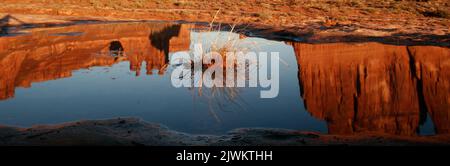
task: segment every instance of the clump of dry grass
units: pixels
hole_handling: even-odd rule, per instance
[[[217,33],[214,39],[206,40],[200,34],[198,41],[202,41],[211,42],[211,46],[203,50],[202,56],[205,56],[212,52],[219,53],[223,61],[222,63],[217,65],[215,61],[211,64],[206,64],[202,65],[202,70],[203,72],[213,66],[222,68],[223,73],[215,73],[215,78],[218,74],[222,74],[223,87],[214,86],[210,88],[204,88],[200,87],[196,89],[192,88],[195,96],[201,96],[199,100],[204,99],[204,100],[208,106],[209,113],[215,118],[217,122],[220,122],[220,118],[217,113],[217,111],[230,111],[241,110],[245,109],[244,106],[245,103],[240,96],[240,89],[236,87],[226,87],[226,77],[231,77],[225,74],[228,67],[234,68],[235,70],[234,80],[236,80],[237,74],[237,62],[230,64],[226,64],[227,53],[232,52],[236,54],[239,52],[245,53],[245,52],[249,51],[254,44],[250,43],[246,47],[238,46],[240,38],[234,38],[230,35],[235,34],[235,27],[240,23],[238,21],[232,24],[228,25],[230,29],[227,31],[222,31],[222,24],[220,23],[216,24],[215,22],[220,12],[218,9],[214,16],[207,29],[200,32],[209,33]],[[225,36],[225,41],[218,39]],[[202,77],[199,83],[202,84],[203,79]],[[194,77],[192,72],[191,78]],[[248,80],[247,77],[242,79]]]
[[[256,17],[260,18],[262,20],[267,20],[272,18],[273,16],[271,12],[269,11],[265,11],[258,13],[254,13],[253,16]]]
[[[89,2],[94,8],[98,8],[103,7],[103,3],[98,0],[90,0],[90,2]]]
[[[444,18],[450,19],[450,12],[446,10],[442,9],[435,9],[437,10],[430,11],[426,11],[422,12],[423,15],[427,17],[431,17]]]
[[[178,1],[173,2],[173,5],[179,7],[186,7],[193,6],[194,3],[190,1],[180,0],[176,0]]]

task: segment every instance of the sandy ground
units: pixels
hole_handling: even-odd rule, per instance
[[[99,145],[132,146],[178,146],[182,145],[193,146],[201,145],[234,146],[273,145],[280,146],[292,145],[297,146],[330,145],[369,145],[373,146],[400,145],[450,145],[450,135],[426,136],[407,137],[381,134],[379,133],[361,133],[357,135],[344,136],[336,135],[328,135],[311,132],[305,132],[282,129],[252,128],[244,128],[232,130],[227,135],[195,135],[174,131],[162,125],[158,124],[145,122],[134,118],[117,118],[119,119],[101,120],[94,120],[66,123],[57,125],[35,126],[28,128],[0,127],[0,145],[19,146],[56,146],[79,145]]]
[[[204,1],[194,0],[188,1],[172,0],[160,1],[150,0],[130,1],[108,0],[88,0],[70,1],[48,0],[5,0],[0,3],[0,17],[9,18],[1,21],[3,25],[43,24],[69,22],[78,22],[84,20],[167,20],[172,21],[176,20],[202,22],[213,22],[220,23],[224,26],[235,25],[247,35],[261,35],[286,38],[306,42],[377,41],[392,44],[431,45],[450,46],[450,2],[443,0],[413,1],[401,1],[389,0],[383,1],[369,0],[365,1],[355,0],[277,0],[273,1],[265,0],[248,0],[240,1],[236,0],[218,1]]]

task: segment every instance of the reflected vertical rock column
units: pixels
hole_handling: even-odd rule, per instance
[[[403,135],[416,135],[421,117],[424,116],[421,107],[420,94],[417,89],[417,80],[411,66],[411,61],[407,46],[384,45],[376,43],[350,44],[337,43],[331,44],[309,44],[293,43],[299,67],[298,75],[301,93],[308,111],[316,118],[327,120],[329,134],[350,134],[362,132],[376,132]],[[441,86],[448,86],[448,81]],[[448,106],[446,111],[448,118]],[[445,105],[437,104],[444,107]]]
[[[418,80],[418,90],[421,94],[426,106],[426,109],[434,122],[435,128],[437,134],[448,134],[450,130],[450,59],[450,50],[446,48],[427,46],[415,46],[407,48],[411,56],[415,75]]]
[[[136,71],[136,75],[139,76],[143,62],[145,61],[146,67],[147,75],[153,74],[153,70],[157,70],[159,75],[163,75],[169,61],[169,52],[177,50],[188,50],[190,42],[190,30],[189,25],[173,25],[169,26],[165,26],[162,30],[152,31],[146,36],[131,38],[126,38],[119,40],[124,46],[126,55],[131,63],[130,68],[132,71]],[[180,34],[186,34],[182,36]],[[172,43],[177,43],[173,45]]]

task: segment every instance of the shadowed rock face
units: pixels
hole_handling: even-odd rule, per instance
[[[293,43],[299,67],[298,77],[302,95],[306,108],[313,116],[327,121],[329,134],[350,134],[369,131],[401,135],[416,135],[421,119],[426,115],[426,108],[422,105],[426,105],[435,123],[438,133],[448,133],[449,105],[448,91],[449,87],[448,76],[448,56],[449,50],[445,48],[433,47],[413,47],[385,45],[375,43],[353,44],[307,44]],[[423,73],[427,73],[426,78],[417,78],[417,72],[411,64],[415,59],[423,58],[416,63],[429,65],[427,69],[418,70]],[[430,94],[437,91],[441,91],[438,95]],[[430,69],[436,67],[442,71]]]
[[[181,43],[188,43],[186,48],[186,45],[177,44],[173,49],[178,50],[187,50],[189,47],[190,38],[183,38],[171,39],[182,31],[189,31],[188,26],[184,26],[168,24],[127,24],[103,25],[92,25],[72,26],[58,29],[34,32],[30,35],[14,37],[0,37],[0,100],[10,98],[14,96],[15,87],[30,87],[33,82],[39,82],[63,78],[70,77],[73,71],[94,66],[109,66],[123,60],[129,60],[131,64],[130,68],[135,71],[139,71],[143,61],[146,61],[148,74],[154,69],[158,69],[162,74],[168,61],[168,51],[171,47],[169,46],[170,42]],[[111,48],[115,51],[121,50],[124,56],[120,57],[111,56]],[[81,36],[71,36],[65,35],[69,32],[81,32]],[[172,31],[166,33],[165,29],[171,29]]]

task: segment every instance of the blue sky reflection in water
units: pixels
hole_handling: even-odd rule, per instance
[[[257,38],[246,38],[239,42],[252,43],[252,48],[258,51],[273,51],[280,52],[280,56],[287,64],[280,63],[280,88],[279,97],[272,99],[259,99],[260,88],[237,88],[239,98],[232,102],[221,99],[215,100],[207,99],[208,89],[202,88],[205,94],[201,96],[197,93],[197,89],[175,88],[171,85],[170,74],[173,66],[169,65],[168,69],[161,76],[154,71],[152,75],[147,75],[146,63],[142,63],[140,73],[137,77],[135,71],[130,71],[130,61],[120,62],[109,67],[100,66],[83,69],[75,70],[71,77],[35,83],[29,88],[17,88],[14,97],[0,102],[0,124],[19,126],[29,126],[39,124],[51,124],[88,119],[104,119],[122,117],[139,117],[146,121],[160,123],[165,125],[172,129],[185,132],[206,134],[223,133],[235,128],[246,127],[262,127],[296,129],[326,132],[326,123],[310,116],[304,108],[300,95],[297,76],[297,66],[292,46],[288,45],[283,42],[273,41]],[[219,41],[229,35],[225,33],[214,33],[192,32],[190,41],[196,41],[200,38],[215,38],[220,35]],[[237,34],[231,34],[232,38],[238,36]],[[204,42],[206,47],[208,42]],[[232,104],[236,102],[240,104]]]

